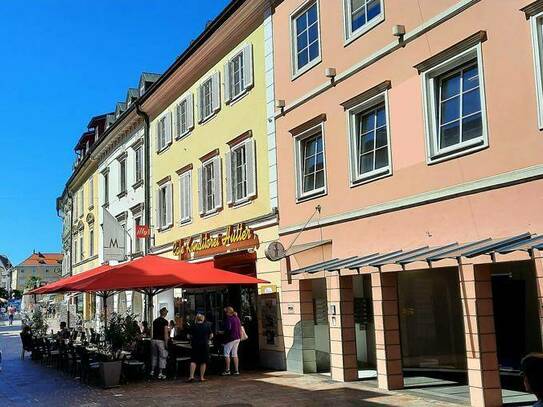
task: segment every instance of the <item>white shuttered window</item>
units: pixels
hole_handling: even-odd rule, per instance
[[[177,139],[182,137],[188,134],[194,127],[193,99],[192,93],[190,93],[182,99],[179,103],[176,108],[175,123],[175,136]]]
[[[255,142],[253,137],[232,147],[231,151],[227,152],[226,156],[227,186],[227,204],[236,204],[244,202],[252,197],[256,196],[256,165]]]
[[[172,142],[171,121],[171,114],[172,113],[168,112],[160,118],[157,122],[156,130],[157,134],[156,140],[157,146],[157,151],[160,151],[166,148]]]
[[[207,215],[215,212],[222,208],[222,180],[221,161],[220,157],[217,156],[203,163],[202,167],[198,168],[199,202],[199,210],[201,215]]]
[[[254,84],[253,75],[253,58],[252,45],[248,43],[241,51],[236,54],[226,63],[224,68],[225,82],[225,102],[228,103],[236,99],[246,93]]]
[[[184,171],[180,176],[180,222],[185,223],[190,222],[192,218],[192,170]]]
[[[157,201],[158,208],[157,206],[158,225],[160,229],[164,229],[169,227],[173,225],[172,202],[172,182],[167,182],[159,187]]]
[[[205,121],[219,111],[221,106],[220,91],[220,75],[218,71],[201,83],[199,90],[199,122]]]

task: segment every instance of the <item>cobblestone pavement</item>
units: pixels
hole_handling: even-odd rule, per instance
[[[253,406],[353,406],[453,406],[453,404],[426,400],[409,395],[389,392],[382,392],[361,383],[337,383],[318,375],[298,375],[285,372],[274,372],[270,373],[256,372],[247,373],[237,377],[224,377],[210,376],[208,382],[187,384],[180,380],[160,382],[142,382],[124,385],[120,388],[107,390],[81,384],[67,375],[27,358],[20,360],[20,351],[19,326],[7,327],[0,322],[0,348],[3,352],[3,370],[0,374],[0,406],[4,407],[33,405],[46,406],[169,406],[177,405],[192,406],[248,407]]]

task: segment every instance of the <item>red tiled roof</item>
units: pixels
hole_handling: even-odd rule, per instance
[[[20,266],[30,266],[51,265],[57,265],[62,264],[63,254],[59,253],[43,253],[37,252],[39,253],[34,253],[21,263]]]

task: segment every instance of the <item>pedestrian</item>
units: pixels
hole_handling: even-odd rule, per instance
[[[16,312],[16,308],[12,305],[10,304],[8,307],[8,314],[9,324],[10,326],[13,325],[14,316]]]
[[[166,307],[163,307],[160,311],[160,316],[153,321],[152,342],[152,366],[151,375],[153,375],[158,364],[159,372],[157,377],[160,381],[166,379],[165,371],[168,353],[166,347],[169,340],[169,335],[168,322],[165,317],[167,316],[168,311]]]
[[[536,396],[538,400],[534,405],[534,407],[543,407],[543,354],[539,353],[533,353],[524,357],[521,362],[521,369],[524,380],[524,384],[527,391],[532,393]]]
[[[60,324],[60,329],[58,333],[57,334],[57,338],[60,340],[65,340],[70,338],[71,337],[71,333],[69,329],[68,330],[67,325],[65,321],[61,321]]]
[[[141,323],[141,327],[142,335],[145,337],[150,337],[151,335],[148,322],[146,321],[142,321]]]
[[[241,322],[233,307],[229,306],[224,309],[226,316],[224,326],[224,346],[225,368],[224,372],[222,374],[223,376],[231,374],[230,369],[230,359],[232,358],[234,366],[234,375],[239,375],[239,366],[238,349],[241,339]]]
[[[209,341],[214,337],[210,325],[205,320],[205,316],[200,313],[196,315],[195,322],[190,331],[191,349],[191,355],[190,374],[188,382],[193,382],[197,364],[200,368],[200,381],[202,382],[206,381],[205,376],[208,360],[209,362]]]
[[[176,336],[176,327],[175,322],[174,320],[170,320],[169,325],[169,336],[172,341]]]

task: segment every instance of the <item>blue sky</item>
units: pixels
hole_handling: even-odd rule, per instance
[[[74,156],[73,148],[91,116],[114,110],[115,103],[125,99],[127,88],[136,87],[141,71],[162,73],[203,29],[207,21],[215,17],[229,1],[225,0],[3,0],[0,4],[0,128],[0,253],[7,255],[15,265],[33,251],[53,252],[61,250],[61,223],[56,213],[55,200],[61,193],[70,174]]]

